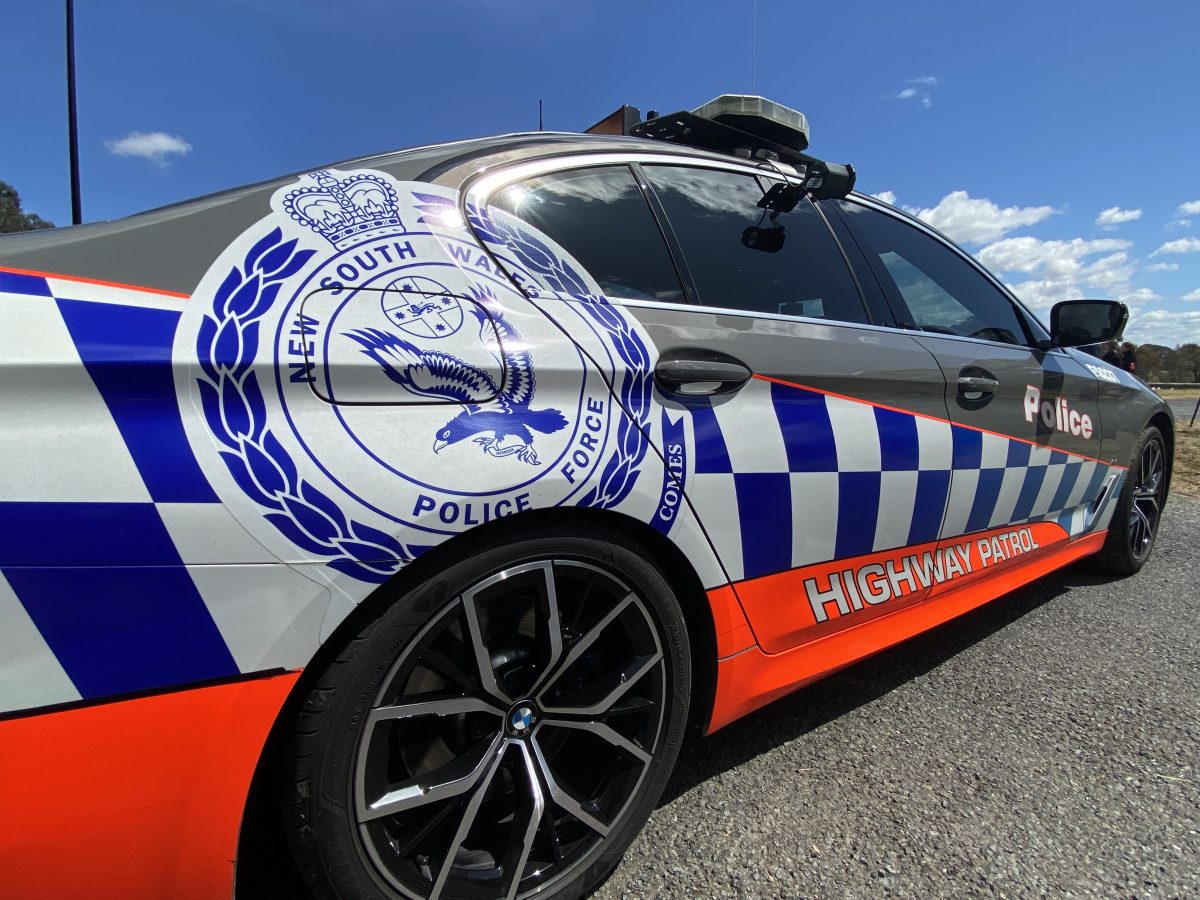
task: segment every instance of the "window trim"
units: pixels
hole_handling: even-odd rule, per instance
[[[655,229],[662,240],[670,264],[683,295],[683,299],[679,301],[658,301],[674,306],[687,306],[696,304],[696,295],[690,273],[686,268],[673,233],[669,231],[659,213],[657,198],[647,193],[640,170],[636,164],[624,161],[616,160],[603,164],[581,167],[570,167],[548,171],[538,175],[521,178],[516,181],[526,181],[534,177],[545,177],[568,172],[594,170],[612,170],[623,169],[630,178],[636,191],[641,197]],[[470,218],[463,214],[477,242],[495,263],[497,270],[508,276],[507,271],[484,242],[479,239],[470,223]],[[488,196],[488,203],[498,193],[513,182],[509,182],[492,190]],[[613,297],[609,299],[625,302],[627,298]],[[520,290],[520,286],[510,277],[510,281]]]
[[[845,225],[859,246],[861,253],[895,315],[899,329],[940,338],[954,338],[1007,347],[1023,346],[1032,351],[1049,351],[1049,334],[1036,316],[991,273],[969,254],[939,231],[913,216],[896,211],[874,198],[854,192],[841,202],[855,204],[886,216],[931,238],[964,261],[998,291],[1014,308],[1014,312],[1025,336],[1025,344],[1015,344],[964,335],[957,335],[923,329],[914,322],[909,326],[901,324],[900,312],[913,316],[902,296],[894,299],[876,268],[883,265],[870,242],[848,215],[835,205],[835,213]],[[900,309],[894,308],[897,298],[902,305]],[[1043,331],[1041,335],[1034,333],[1034,326]]]
[[[902,330],[899,325],[900,319],[875,275],[855,235],[844,222],[844,218],[836,208],[836,200],[823,200],[813,204],[821,213],[830,229],[835,235],[847,266],[850,270],[874,324],[885,325]]]
[[[628,168],[632,171],[635,181],[648,205],[662,235],[685,295],[685,305],[700,306],[699,292],[681,244],[661,202],[639,162],[633,161],[628,164]]]
[[[469,208],[486,209],[492,196],[515,182],[569,170],[620,165],[629,167],[656,220],[684,289],[686,303],[610,298],[624,306],[693,311],[783,321],[900,331],[894,325],[875,323],[876,311],[869,302],[849,254],[819,203],[812,203],[834,243],[857,291],[867,322],[863,323],[844,320],[769,313],[729,307],[708,306],[701,304],[680,246],[661,204],[641,169],[642,164],[690,168],[704,168],[802,184],[802,179],[790,165],[773,162],[757,162],[646,152],[623,150],[583,152],[543,157],[484,168],[465,179],[459,191],[459,211],[463,221],[499,271],[504,273],[520,292],[520,287],[488,246],[476,233],[469,214]]]

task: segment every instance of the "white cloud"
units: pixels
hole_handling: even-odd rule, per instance
[[[1133,309],[1135,309],[1147,303],[1160,300],[1161,296],[1150,289],[1142,287],[1134,289],[1118,295],[1117,299],[1125,303]]]
[[[1129,241],[1114,239],[1087,240],[1082,238],[1045,241],[1031,236],[1004,239],[984,247],[976,254],[983,264],[1001,273],[1034,276],[1023,281],[1008,282],[1008,286],[1033,309],[1043,313],[1056,302],[1087,297],[1116,298],[1136,309],[1161,298],[1152,289],[1131,285],[1135,267],[1128,257]]]
[[[1088,297],[1115,299],[1126,303],[1132,311],[1131,340],[1177,343],[1194,338],[1196,327],[1190,313],[1174,312],[1158,304],[1164,299],[1152,289],[1134,284],[1134,275],[1141,271],[1176,271],[1179,263],[1159,262],[1143,267],[1134,255],[1134,242],[1116,237],[1045,240],[1028,235],[1006,236],[1012,231],[1044,221],[1059,211],[1050,206],[1001,207],[988,198],[973,198],[965,191],[954,191],[929,209],[903,208],[959,241],[983,246],[974,252],[979,261],[1002,277],[1009,288],[1033,310],[1044,315],[1057,302]],[[897,206],[897,194],[889,189],[873,196]],[[1141,210],[1104,210],[1124,215],[1123,221],[1131,221]],[[1187,297],[1200,300],[1200,289]]]
[[[1168,231],[1179,229],[1188,228],[1192,225],[1192,221],[1188,216],[1200,215],[1200,200],[1183,202],[1177,207],[1172,219],[1164,226]]]
[[[1116,226],[1125,223],[1138,220],[1142,215],[1142,209],[1122,209],[1115,206],[1104,210],[1096,217],[1095,224],[1107,230],[1115,230]]]
[[[1056,212],[1051,206],[1001,208],[990,200],[983,198],[971,198],[966,191],[955,191],[942,198],[937,205],[931,208],[910,210],[913,214],[942,231],[956,241],[982,244],[999,239],[1016,228],[1039,223]]]
[[[932,104],[932,89],[938,85],[939,81],[935,76],[927,75],[904,78],[904,83],[910,86],[902,88],[894,93],[885,94],[884,99],[909,100],[916,99],[924,108],[930,108]]]
[[[1200,301],[1200,287],[1182,296],[1182,299],[1186,301]]]
[[[1017,283],[1005,282],[1006,286],[1034,312],[1046,314],[1053,305],[1062,301],[1083,298],[1081,292],[1070,283],[1045,279],[1041,280],[1029,280]],[[1043,315],[1043,322],[1048,321],[1048,316]]]
[[[134,131],[122,138],[106,141],[105,145],[113,155],[139,157],[147,160],[157,167],[166,168],[169,164],[169,155],[186,155],[192,151],[192,145],[178,135],[172,135],[159,131],[146,133]]]
[[[1083,258],[1100,253],[1111,253],[1104,260],[1113,260],[1119,256],[1123,262],[1126,254],[1122,252],[1131,246],[1130,241],[1115,239],[1086,240],[1081,238],[1064,241],[1046,241],[1025,235],[998,241],[983,248],[976,255],[986,266],[1005,272],[1042,273],[1057,277],[1077,277],[1083,270]]]
[[[1131,319],[1125,334],[1125,338],[1139,344],[1148,342],[1170,346],[1177,346],[1185,342],[1194,341],[1200,330],[1200,311],[1191,311],[1181,312],[1162,309],[1157,309],[1140,313]]]
[[[1200,238],[1182,238],[1176,240],[1167,242],[1163,244],[1149,255],[1154,256],[1166,253],[1185,253],[1200,252]]]

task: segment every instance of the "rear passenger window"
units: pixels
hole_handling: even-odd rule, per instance
[[[685,296],[668,250],[652,212],[627,166],[608,166],[555,173],[512,184],[493,195],[488,204],[511,213],[556,241],[594,277],[607,297],[682,302]]]
[[[806,198],[792,211],[774,216],[756,205],[764,194],[756,177],[715,170],[667,166],[644,166],[644,172],[665,210],[702,304],[756,312],[821,318],[863,323],[869,321],[858,291],[837,244],[819,212]]]

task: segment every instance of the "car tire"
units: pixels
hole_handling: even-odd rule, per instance
[[[301,874],[316,896],[337,898],[581,896],[609,874],[646,820],[669,778],[683,738],[690,695],[691,663],[685,620],[668,580],[632,541],[614,532],[565,533],[559,528],[495,546],[465,546],[439,574],[399,596],[346,644],[310,687],[291,728],[282,800],[285,826]]]
[[[1107,537],[1101,550],[1094,559],[1102,570],[1121,576],[1131,575],[1139,571],[1151,555],[1166,497],[1169,468],[1165,439],[1157,427],[1149,426],[1141,434],[1133,452],[1117,504],[1110,522]]]

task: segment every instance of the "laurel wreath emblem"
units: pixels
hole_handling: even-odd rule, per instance
[[[274,302],[284,281],[299,271],[316,251],[297,248],[296,238],[285,242],[278,226],[252,246],[241,267],[233,266],[215,294],[210,313],[205,313],[197,338],[197,354],[203,375],[197,379],[204,418],[211,433],[223,447],[219,454],[238,486],[265,511],[264,518],[292,543],[325,559],[329,568],[366,582],[383,583],[414,555],[389,534],[348,518],[331,498],[300,476],[294,461],[267,424],[267,409],[253,364],[258,351],[260,320]]]
[[[297,239],[285,241],[278,226],[252,245],[241,266],[232,266],[202,320],[195,345],[202,373],[197,382],[204,419],[213,437],[221,444],[220,455],[237,486],[264,510],[264,518],[295,545],[325,559],[329,568],[366,582],[382,583],[415,556],[411,551],[387,533],[348,518],[333,499],[299,475],[296,464],[267,423],[267,409],[253,364],[258,351],[260,320],[274,302],[284,282],[304,266],[316,251],[297,248]],[[618,399],[628,414],[619,418],[615,448],[596,483],[579,502],[579,506],[613,508],[633,490],[646,450],[652,388],[649,354],[640,336],[603,295],[591,292],[581,274],[535,235],[489,216],[487,212],[470,206],[469,218],[477,237],[512,249],[525,269],[541,277],[549,288],[579,300],[624,364]],[[414,192],[419,212],[439,212],[457,206],[452,199]]]

